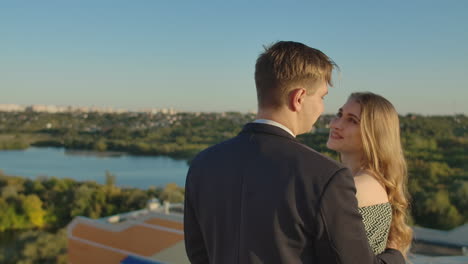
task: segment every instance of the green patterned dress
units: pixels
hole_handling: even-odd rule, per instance
[[[359,212],[361,213],[363,220],[367,237],[372,250],[376,255],[381,253],[385,250],[387,242],[390,226],[392,218],[392,211],[391,204],[387,202],[387,203],[378,204],[359,208]]]

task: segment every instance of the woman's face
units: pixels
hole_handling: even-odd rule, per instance
[[[334,119],[330,123],[330,131],[329,138],[327,142],[327,147],[338,152],[343,153],[353,153],[362,151],[362,144],[360,124],[361,114],[361,108],[360,104],[350,98],[339,110]]]

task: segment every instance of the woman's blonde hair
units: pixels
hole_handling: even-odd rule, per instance
[[[368,92],[352,93],[348,99],[359,103],[361,107],[361,120],[360,124],[363,149],[364,153],[362,163],[362,169],[370,171],[385,188],[390,202],[392,205],[392,220],[388,239],[393,242],[405,257],[412,241],[412,229],[407,225],[409,204],[409,195],[407,189],[407,168],[401,143],[400,136],[400,129],[398,113],[390,102],[381,96]]]

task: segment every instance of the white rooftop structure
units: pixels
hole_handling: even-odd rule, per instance
[[[468,224],[464,225],[456,228],[449,231],[437,230],[428,228],[418,227],[413,227],[414,235],[414,239],[417,241],[429,242],[427,243],[442,245],[446,246],[459,247],[463,248],[464,247],[468,248]]]
[[[468,256],[450,256],[436,257],[432,257],[421,255],[410,255],[408,260],[412,261],[407,263],[418,264],[468,264]]]

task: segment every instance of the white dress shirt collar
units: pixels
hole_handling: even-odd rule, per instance
[[[279,123],[272,120],[266,119],[258,119],[252,122],[255,123],[259,123],[271,125],[278,127],[284,130],[290,134],[294,137],[296,137],[292,131],[290,129],[283,125]]]

